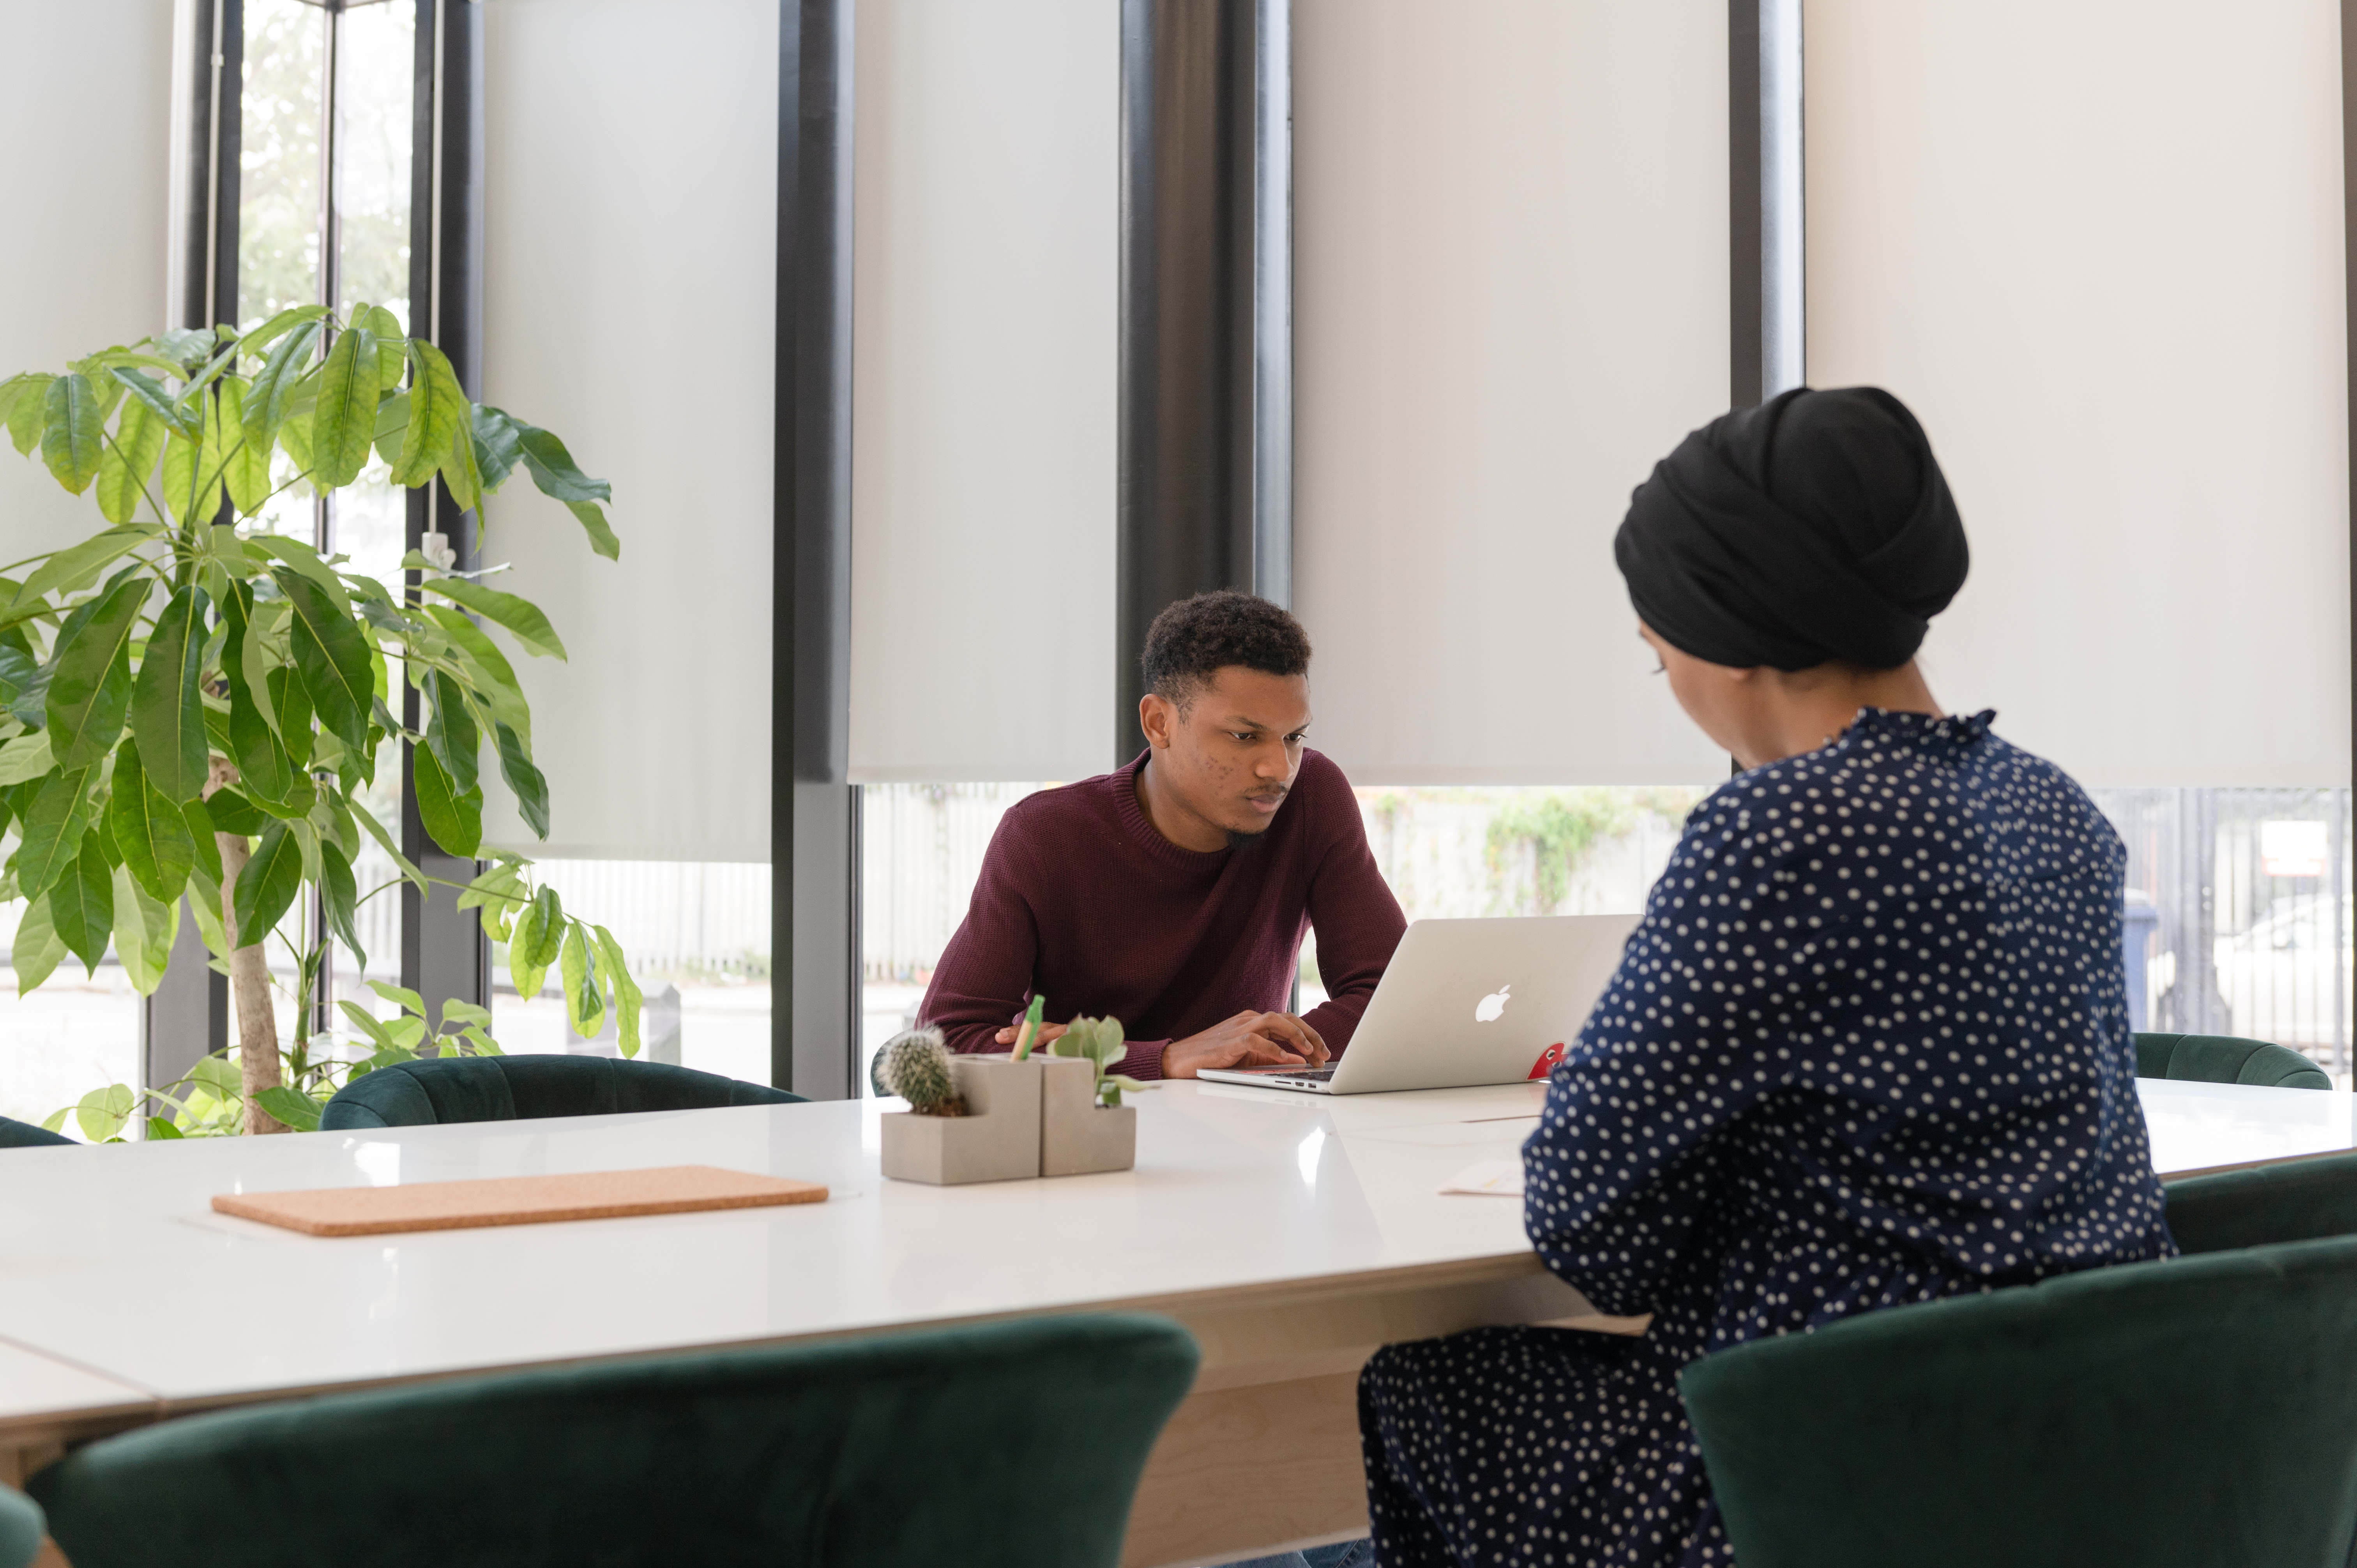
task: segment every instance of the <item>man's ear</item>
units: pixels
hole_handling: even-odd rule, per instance
[[[1172,742],[1177,715],[1175,705],[1158,694],[1149,692],[1141,698],[1139,715],[1141,726],[1149,745],[1157,749],[1168,749]]]

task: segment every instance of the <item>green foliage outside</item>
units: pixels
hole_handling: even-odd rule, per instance
[[[1553,910],[1567,896],[1573,877],[1599,844],[1632,830],[1646,813],[1678,820],[1695,803],[1695,791],[1588,788],[1523,795],[1506,803],[1490,823],[1487,837],[1487,861],[1495,889],[1502,898],[1510,857],[1517,847],[1527,844],[1533,853],[1537,896],[1544,909]]]
[[[92,972],[111,942],[135,990],[155,990],[178,932],[183,894],[214,967],[231,977],[240,1043],[276,1042],[262,944],[275,933],[295,957],[296,997],[307,997],[327,951],[306,921],[280,922],[314,888],[333,934],[364,967],[355,910],[402,884],[432,885],[363,799],[393,740],[411,743],[414,799],[428,834],[452,857],[482,857],[483,768],[496,765],[537,837],[547,833],[548,787],[533,760],[531,713],[493,625],[527,656],[565,658],[563,642],[540,609],[487,582],[500,568],[459,573],[414,551],[402,564],[415,584],[393,589],[253,521],[278,494],[302,484],[322,493],[352,484],[373,453],[410,489],[439,481],[460,510],[475,510],[519,468],[574,512],[597,553],[619,557],[603,510],[611,489],[581,472],[557,435],[466,398],[447,359],[380,306],[286,308],[251,331],[172,331],[0,382],[0,425],[72,494],[91,494],[107,526],[69,548],[0,565],[0,825],[16,842],[0,873],[0,897],[26,902],[12,955],[20,992],[37,987],[70,954]],[[554,973],[575,1029],[592,1036],[614,1012],[624,1053],[636,1053],[640,995],[609,932],[567,913],[522,857],[497,853],[457,898],[506,949],[519,993],[533,997]],[[368,1058],[350,1068],[317,1049],[307,1004],[284,1049],[241,1051],[234,1077],[247,1132],[313,1124],[337,1078],[429,1052],[497,1051],[481,1009],[446,1001],[430,1030],[424,999],[381,987],[404,1012],[390,1024],[342,1004]],[[210,1069],[156,1093],[156,1136],[234,1130],[225,1098],[232,1075]],[[72,1109],[82,1130],[119,1129],[135,1112],[118,1085]],[[364,835],[384,849],[399,876],[364,890],[353,875]],[[396,679],[418,690],[421,728],[404,726]]]

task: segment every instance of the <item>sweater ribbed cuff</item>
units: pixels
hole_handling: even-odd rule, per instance
[[[1139,1041],[1127,1041],[1127,1052],[1119,1072],[1142,1081],[1157,1081],[1162,1079],[1162,1052],[1170,1042],[1167,1040]]]

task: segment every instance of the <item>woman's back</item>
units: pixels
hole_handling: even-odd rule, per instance
[[[1643,1312],[1680,1297],[1718,1343],[1867,1309],[2169,1251],[2140,1111],[2118,954],[2123,850],[2109,826],[2067,775],[1987,733],[1986,720],[1867,712],[1835,742],[1731,779],[1695,811],[1616,978],[1552,1085],[1546,1116],[1529,1145],[1529,1226],[1543,1257],[1609,1312]]]

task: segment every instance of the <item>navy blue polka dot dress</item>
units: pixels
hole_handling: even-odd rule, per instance
[[[1361,1376],[1360,1402],[1374,1534],[1382,1564],[1726,1564],[1732,1561],[1674,1383],[1682,1366],[1709,1350],[1878,1308],[2034,1281],[2057,1273],[2173,1253],[2135,1085],[2120,945],[2124,849],[2105,820],[2067,775],[1987,732],[1989,715],[1943,718],[1867,710],[1833,744],[1732,779],[1696,809],[1605,994],[1552,1082],[1541,1126],[1525,1144],[1527,1228],[1544,1262],[1609,1315],[1654,1315],[1641,1338],[1534,1328],[1485,1330],[1382,1350]]]

